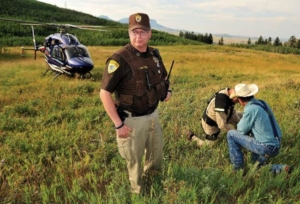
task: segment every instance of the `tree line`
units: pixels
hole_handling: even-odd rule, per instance
[[[260,50],[264,51],[281,53],[286,54],[292,53],[293,54],[300,54],[300,39],[297,39],[295,36],[291,36],[288,41],[284,43],[280,41],[279,37],[276,37],[274,41],[273,41],[271,37],[265,38],[265,39],[261,36],[253,43],[252,43],[250,38],[248,38],[247,44],[243,43],[232,43],[228,44],[229,46],[236,47],[251,49]],[[197,34],[193,32],[187,32],[180,31],[179,36],[181,38],[188,39],[208,44],[213,44],[213,38],[212,34]],[[222,46],[226,44],[225,43],[223,37],[221,37],[218,42],[217,44]]]
[[[194,32],[190,32],[186,31],[187,32],[180,31],[179,33],[179,37],[183,38],[197,41],[208,44],[213,44],[213,37],[211,33],[209,35],[208,33],[204,34],[195,34]]]
[[[291,36],[288,41],[284,42],[284,43],[280,41],[280,40],[277,36],[274,41],[273,41],[271,37],[269,37],[264,39],[261,35],[256,42],[252,43],[250,37],[248,40],[246,44],[240,43],[233,43],[229,44],[230,46],[251,49],[260,50],[269,52],[273,52],[285,54],[300,54],[300,39],[298,39],[294,36]]]
[[[275,38],[274,42],[272,42],[272,38],[271,37],[264,39],[261,35],[256,42],[255,43],[255,44],[260,45],[266,45],[281,46],[285,46],[293,48],[297,48],[300,49],[300,39],[298,39],[294,36],[291,36],[287,42],[282,43],[278,37]],[[249,41],[248,39],[248,43],[249,45]],[[251,44],[251,41],[250,42]]]

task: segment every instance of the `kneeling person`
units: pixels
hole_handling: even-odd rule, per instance
[[[233,108],[238,101],[236,97],[230,98],[231,95],[235,95],[235,90],[231,88],[227,87],[215,93],[211,99],[210,99],[201,119],[201,124],[203,129],[205,133],[205,139],[209,141],[213,141],[217,139],[222,129],[226,131],[236,129],[237,124],[243,114],[238,112]],[[187,135],[188,139],[197,142],[198,146],[201,146],[205,144],[205,141],[196,136],[192,131],[189,131]]]

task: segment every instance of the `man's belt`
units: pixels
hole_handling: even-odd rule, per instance
[[[117,108],[117,110],[118,114],[122,121],[126,120],[125,119],[125,118],[130,117],[136,117],[143,116],[151,114],[155,111],[155,108],[142,113],[131,112],[126,110],[124,110]]]
[[[122,111],[126,114],[127,114],[127,117],[136,117],[148,115],[153,113],[155,109],[151,110],[153,109],[149,110],[146,112],[142,113],[138,113],[132,112],[125,110]]]
[[[217,123],[213,120],[206,114],[206,110],[205,110],[202,117],[203,119],[206,123],[207,124],[210,126],[218,127]]]

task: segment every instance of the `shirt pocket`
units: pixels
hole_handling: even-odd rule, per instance
[[[120,102],[125,105],[132,105],[133,101],[133,96],[131,95],[127,95],[121,94],[120,97]]]

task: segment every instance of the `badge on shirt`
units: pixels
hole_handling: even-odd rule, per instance
[[[153,59],[157,65],[157,67],[160,67],[159,60],[157,57],[153,56]]]
[[[108,73],[110,74],[117,70],[119,67],[119,63],[114,60],[110,60],[108,67]]]

